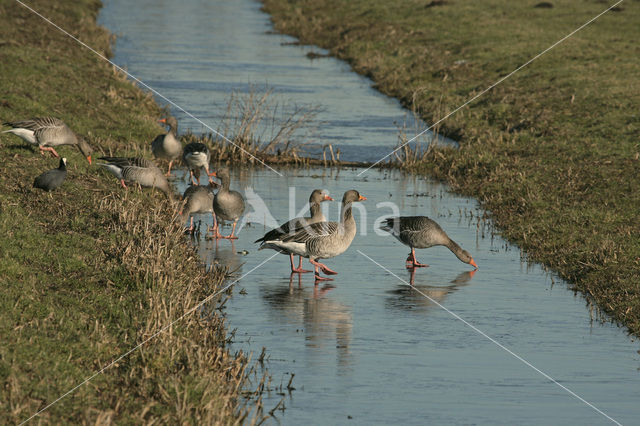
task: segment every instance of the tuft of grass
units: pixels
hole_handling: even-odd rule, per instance
[[[636,40],[640,37],[636,16],[640,13],[639,2],[625,2],[624,8],[606,14],[442,123],[441,133],[460,142],[460,149],[434,148],[424,158],[407,153],[409,160],[400,165],[417,173],[426,173],[448,182],[454,190],[479,198],[507,239],[526,249],[531,259],[548,265],[633,333],[640,336],[640,148],[637,112],[640,101],[640,57]],[[265,10],[271,14],[277,30],[298,37],[303,44],[316,44],[350,63],[354,70],[373,79],[378,90],[398,99],[432,124],[607,8],[601,1],[570,0],[554,4],[553,8],[534,7],[535,3],[500,0],[481,2],[466,0],[432,2],[367,0],[310,1],[263,0]]]
[[[33,177],[57,165],[57,159],[41,155],[14,136],[5,134],[0,135],[0,280],[0,333],[2,340],[0,347],[0,417],[9,423],[20,423],[173,321],[223,285],[226,271],[216,269],[206,273],[195,251],[185,241],[171,207],[160,193],[119,188],[111,175],[88,163],[74,147],[60,147],[59,153],[68,158],[68,176],[62,187],[50,194],[32,188]],[[214,309],[218,301],[211,300],[208,315],[191,314],[38,416],[41,423],[240,423],[248,415],[238,391],[245,385],[247,360],[243,354],[230,354],[226,348],[227,334],[223,318]],[[0,14],[4,19],[0,51],[0,120],[7,121],[47,115],[60,117],[102,154],[148,155],[148,143],[163,130],[154,123],[162,113],[149,94],[145,94],[95,56],[15,2],[0,0]],[[34,0],[28,4],[102,53],[109,53],[110,35],[94,22],[101,3],[94,0],[51,2]]]
[[[228,139],[212,134],[196,135],[189,133],[182,136],[182,142],[187,143],[196,141],[204,143],[210,148],[212,157],[224,162],[238,161],[244,164],[258,164],[259,160],[269,163],[282,163],[305,164],[309,161],[303,157],[304,146],[312,139],[316,127],[315,119],[319,109],[314,106],[302,106],[279,99],[269,87],[262,89],[252,85],[247,93],[231,92],[219,131]]]

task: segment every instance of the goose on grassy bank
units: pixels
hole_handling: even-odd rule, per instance
[[[229,169],[225,167],[210,175],[220,178],[221,185],[213,200],[214,220],[214,225],[212,229],[212,237],[217,239],[221,238],[232,239],[238,239],[234,234],[238,219],[241,217],[245,209],[245,204],[243,196],[239,192],[229,189],[230,185],[230,176]],[[227,236],[221,235],[219,231],[219,221],[233,221],[231,234]]]
[[[61,186],[65,179],[67,174],[66,163],[67,161],[65,157],[60,159],[59,167],[54,169],[49,170],[36,177],[33,184],[33,187],[45,190],[46,191],[52,191]]]
[[[155,158],[169,161],[167,175],[165,176],[171,176],[171,169],[174,161],[182,155],[182,145],[177,136],[177,121],[173,115],[159,120],[159,122],[169,126],[169,131],[165,134],[158,135],[151,143],[152,148],[152,152]]]
[[[318,222],[298,229],[294,232],[264,242],[263,248],[268,248],[309,258],[310,263],[315,266],[315,275],[316,281],[332,279],[320,276],[319,271],[332,275],[338,274],[317,260],[335,257],[346,251],[354,239],[356,232],[356,223],[352,214],[352,203],[367,200],[355,190],[349,190],[343,195],[340,222]]]
[[[11,133],[16,135],[30,144],[38,146],[42,155],[46,151],[50,152],[53,157],[60,157],[54,148],[61,145],[75,145],[85,157],[91,165],[91,155],[93,151],[92,147],[81,137],[71,130],[62,120],[52,117],[39,117],[27,120],[2,123],[12,127],[12,129],[3,131],[2,133]]]
[[[209,172],[210,156],[210,152],[205,144],[197,142],[193,142],[185,145],[183,152],[183,161],[189,169],[192,185],[199,185],[199,180],[201,168],[204,167],[209,178],[209,183],[213,182],[211,178],[213,174]]]
[[[123,188],[127,187],[125,182],[135,183],[143,187],[157,188],[165,194],[170,201],[173,201],[173,193],[166,178],[160,169],[151,161],[143,158],[127,157],[102,157],[99,159],[107,162],[99,164],[106,169],[119,179]]]
[[[461,261],[478,268],[470,253],[460,247],[457,243],[450,239],[444,230],[433,220],[425,216],[405,216],[403,217],[392,217],[387,219],[379,228],[390,233],[401,242],[411,248],[411,252],[406,260],[406,264],[407,268],[425,267],[429,265],[420,263],[416,260],[415,253],[415,248],[427,248],[439,245],[446,246]]]
[[[295,218],[268,232],[261,238],[255,241],[255,243],[261,242],[261,248],[274,248],[273,246],[265,247],[266,241],[273,240],[287,234],[294,232],[298,228],[310,225],[319,222],[327,221],[323,214],[320,203],[334,200],[320,189],[315,189],[311,194],[309,198],[310,213],[310,217],[301,217]],[[299,256],[299,264],[297,268],[294,265],[294,256],[292,252],[285,251],[280,249],[281,253],[290,255],[291,272],[303,273],[312,271],[302,269],[302,256]]]

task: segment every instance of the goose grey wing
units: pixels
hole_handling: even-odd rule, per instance
[[[268,241],[276,239],[291,232],[304,225],[307,222],[300,222],[305,218],[295,218],[275,228],[268,232],[262,237],[254,242],[255,243]]]
[[[106,161],[111,164],[118,166],[122,168],[127,167],[132,167],[147,168],[158,167],[151,161],[143,158],[135,157],[100,157],[100,159]]]
[[[311,239],[318,237],[328,236],[337,232],[338,228],[338,222],[318,222],[313,224],[301,226],[297,228],[287,236],[281,239],[285,242],[291,241],[300,242],[306,242]]]

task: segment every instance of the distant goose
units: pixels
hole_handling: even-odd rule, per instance
[[[65,179],[67,174],[66,166],[67,158],[61,158],[58,168],[49,170],[36,177],[33,184],[33,187],[42,189],[46,191],[52,191],[61,186]]]
[[[193,221],[193,214],[200,213],[212,213],[213,217],[213,204],[214,196],[212,186],[190,185],[185,191],[183,195],[184,207],[181,213],[182,217],[190,217],[190,225],[188,229],[190,232],[194,230]]]
[[[13,133],[30,144],[38,146],[42,155],[46,151],[50,152],[53,157],[60,157],[54,147],[62,145],[75,145],[91,164],[91,154],[93,150],[89,144],[81,137],[72,131],[62,120],[52,117],[40,117],[28,120],[2,123],[14,128],[1,133]]]
[[[204,167],[209,178],[209,182],[213,182],[211,178],[213,174],[209,173],[210,156],[210,152],[205,144],[197,142],[193,142],[185,145],[183,152],[183,159],[188,168],[189,168],[191,180],[194,185],[198,185],[199,183],[194,177],[194,173],[199,180],[201,167]]]
[[[225,167],[216,172],[211,173],[216,176],[221,180],[221,186],[214,198],[213,203],[214,216],[213,238],[217,238],[238,239],[234,234],[238,219],[241,217],[245,209],[245,204],[243,196],[238,191],[229,190],[230,182],[230,178],[229,169]],[[221,218],[224,221],[233,221],[232,233],[228,236],[224,236],[219,233],[219,229],[218,222]]]
[[[266,241],[273,240],[277,238],[290,233],[300,227],[310,225],[314,223],[326,221],[321,209],[320,203],[324,201],[332,201],[334,200],[319,189],[315,189],[311,194],[309,199],[310,211],[311,217],[301,217],[295,218],[268,232],[254,243],[261,242],[261,248],[276,248],[272,246],[266,247],[265,245]],[[299,265],[296,269],[294,266],[294,258],[293,253],[279,249],[284,254],[290,254],[291,272],[304,273],[309,271],[302,269],[302,256],[299,257]]]
[[[411,252],[406,260],[407,268],[426,267],[429,265],[419,263],[415,257],[415,248],[427,248],[438,245],[445,246],[451,250],[458,259],[477,268],[477,266],[470,253],[462,249],[459,245],[449,238],[445,232],[436,222],[425,216],[408,216],[404,217],[394,217],[386,219],[385,223],[381,227],[381,229],[390,233],[401,242],[411,248]]]
[[[159,189],[167,196],[170,201],[174,201],[172,191],[166,178],[158,167],[153,162],[143,158],[121,157],[102,157],[99,159],[108,162],[99,165],[105,168],[120,180],[122,187],[127,188],[125,181],[136,183],[143,187],[150,187]]]
[[[172,164],[182,153],[182,145],[177,136],[177,120],[172,116],[159,120],[159,122],[169,126],[169,133],[158,135],[152,142],[152,152],[155,158],[169,161],[168,171],[167,171],[166,176],[170,176]]]
[[[340,222],[318,222],[298,229],[295,233],[283,235],[272,240],[265,241],[264,248],[269,248],[309,258],[310,263],[314,265],[316,281],[332,279],[319,276],[319,268],[326,274],[338,274],[317,260],[335,257],[347,250],[356,234],[356,223],[352,214],[352,203],[367,200],[355,190],[349,190],[343,195]]]

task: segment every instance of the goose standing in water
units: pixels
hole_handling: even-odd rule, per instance
[[[171,176],[171,170],[172,164],[182,153],[182,145],[177,136],[177,121],[173,115],[158,121],[170,127],[168,133],[159,135],[152,141],[152,152],[155,158],[169,161],[168,170],[165,176]]]
[[[310,225],[314,223],[326,221],[321,209],[320,203],[327,201],[332,201],[334,200],[319,189],[315,189],[310,195],[309,202],[311,217],[301,217],[295,218],[274,229],[267,233],[261,238],[254,242],[261,242],[261,247],[258,249],[267,248],[275,248],[272,246],[265,246],[266,241],[273,240],[284,235],[294,232],[299,228]],[[291,272],[301,273],[312,272],[302,269],[302,256],[299,256],[299,266],[295,269],[294,262],[294,256],[292,252],[288,252],[283,250],[278,250],[285,254],[290,254]]]
[[[42,155],[46,151],[50,152],[52,156],[58,158],[59,156],[54,147],[62,145],[76,145],[91,165],[91,155],[93,151],[92,147],[81,137],[72,131],[62,120],[52,117],[40,117],[21,121],[2,123],[14,128],[1,132],[15,134],[25,141],[32,145],[38,146]]]
[[[238,191],[229,190],[230,182],[229,168],[221,168],[217,173],[213,171],[212,175],[218,177],[221,182],[221,186],[213,199],[214,221],[214,225],[212,229],[212,237],[217,239],[221,238],[232,239],[238,239],[234,234],[238,219],[244,214],[245,204],[243,196]],[[220,219],[224,221],[233,221],[232,233],[228,236],[224,236],[219,233],[219,227],[218,222]]]
[[[189,169],[191,180],[193,185],[199,185],[200,169],[204,167],[209,178],[209,182],[212,183],[213,181],[210,177],[215,175],[209,172],[210,156],[210,152],[205,144],[197,142],[193,142],[185,145],[183,152],[183,160]],[[194,173],[195,175],[198,180],[194,179]]]
[[[169,200],[173,202],[173,196],[172,191],[166,178],[160,169],[153,162],[143,158],[123,157],[102,157],[99,159],[107,162],[99,165],[104,167],[115,176],[119,179],[123,188],[127,188],[125,181],[136,183],[143,187],[157,188],[165,194]]]
[[[49,170],[36,177],[33,184],[33,187],[42,189],[46,191],[52,191],[61,186],[65,179],[67,174],[66,166],[67,158],[61,158],[58,168]]]
[[[427,248],[438,245],[443,245],[450,249],[457,258],[461,261],[478,268],[470,253],[460,247],[457,243],[450,239],[446,233],[436,222],[425,216],[406,216],[404,217],[393,217],[386,219],[384,224],[379,228],[390,233],[401,242],[411,248],[411,252],[406,260],[407,268],[428,267],[429,265],[420,263],[416,260],[415,253],[415,248]]]
[[[326,274],[334,275],[338,274],[317,260],[335,257],[347,250],[356,234],[356,223],[352,214],[352,203],[367,200],[355,190],[349,190],[343,195],[340,222],[319,222],[297,229],[293,234],[289,233],[264,242],[264,247],[309,258],[310,263],[315,266],[315,277],[316,281],[333,279],[319,276],[319,269]]]
[[[183,195],[183,199],[185,203],[181,215],[183,217],[190,217],[190,225],[187,231],[192,232],[194,228],[193,223],[193,214],[198,213],[212,213],[213,217],[213,203],[214,197],[212,185],[205,186],[197,185],[190,185],[185,191]]]

